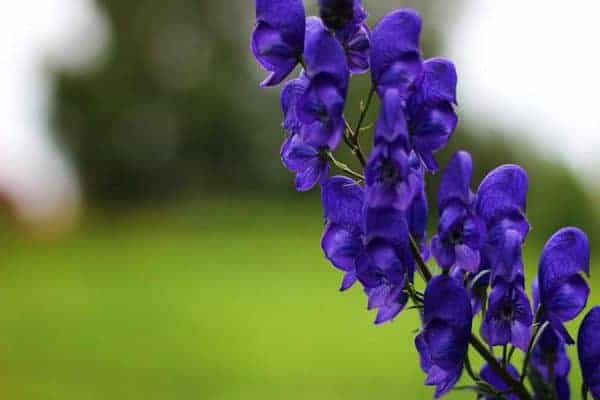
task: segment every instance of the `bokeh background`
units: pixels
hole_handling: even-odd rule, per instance
[[[295,194],[292,177],[280,164],[278,157],[282,137],[277,91],[257,88],[264,74],[250,57],[249,45],[254,3],[248,0],[23,0],[4,5],[0,18],[0,250],[0,397],[7,399],[305,399],[430,398],[433,390],[424,387],[412,342],[419,320],[413,311],[406,311],[392,324],[375,328],[359,289],[341,295],[337,290],[340,277],[323,258],[319,245],[322,222],[318,193]],[[456,149],[469,149],[477,166],[475,184],[492,168],[503,163],[522,163],[530,173],[529,217],[534,228],[525,247],[529,279],[535,274],[539,252],[548,236],[563,225],[575,225],[587,230],[595,252],[600,246],[600,117],[598,104],[600,57],[596,50],[600,27],[594,20],[600,7],[594,3],[530,2],[365,0],[372,25],[386,12],[405,5],[416,8],[425,16],[424,55],[451,57],[458,65],[461,124],[450,146],[439,157],[446,161]],[[354,121],[369,84],[367,76],[354,79],[348,106],[348,118]],[[592,303],[600,302],[599,260],[593,252]],[[581,382],[576,364],[570,374],[575,388]],[[473,398],[462,391],[447,398]],[[438,177],[428,183],[433,197]],[[304,3],[314,12],[314,0]]]

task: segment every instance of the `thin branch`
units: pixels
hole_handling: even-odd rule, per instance
[[[347,174],[359,180],[364,181],[364,178],[365,179],[363,175],[351,169],[350,167],[336,159],[331,152],[326,152],[327,156],[334,166],[336,167]]]

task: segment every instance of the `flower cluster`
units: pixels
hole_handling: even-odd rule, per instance
[[[564,325],[584,311],[590,293],[584,274],[589,274],[590,252],[587,236],[577,228],[563,228],[548,241],[541,255],[538,277],[533,281],[533,307],[526,290],[522,247],[531,228],[526,216],[528,175],[519,165],[503,165],[488,173],[475,192],[471,188],[473,162],[470,154],[461,150],[454,155],[442,173],[437,201],[439,220],[436,234],[428,241],[427,230],[429,209],[425,189],[426,176],[441,169],[434,155],[446,146],[457,126],[457,75],[453,62],[442,58],[424,59],[420,48],[421,18],[414,10],[400,9],[385,15],[371,31],[367,23],[367,13],[360,0],[318,0],[319,16],[306,16],[302,0],[256,0],[256,21],[251,47],[258,62],[270,73],[261,85],[274,86],[286,81],[280,93],[286,135],[281,150],[282,163],[296,175],[296,190],[305,191],[320,186],[325,222],[321,245],[326,258],[342,273],[342,292],[359,283],[366,296],[369,309],[377,309],[375,324],[390,322],[411,303],[421,313],[422,326],[414,342],[427,377],[425,384],[435,386],[436,399],[453,388],[465,369],[476,384],[472,387],[482,398],[533,399],[568,399],[570,395],[568,376],[571,365],[565,348],[575,342]],[[600,400],[600,347],[593,338],[600,325],[600,308],[595,308],[585,319],[577,340],[585,385],[582,391]],[[370,72],[372,87],[355,129],[344,115],[351,76]],[[371,152],[365,157],[360,143],[365,117],[375,95],[380,99],[380,111],[374,126]],[[335,158],[334,153],[343,142],[355,154],[363,170],[358,172]],[[480,373],[473,371],[466,354],[470,345],[486,362]],[[524,353],[524,364],[519,371],[510,361],[516,349]],[[480,337],[472,332],[474,316],[482,314]],[[423,293],[415,287],[415,275],[421,274],[427,285]],[[435,275],[428,263],[431,253],[441,273]],[[502,358],[497,358],[491,348],[502,347]],[[332,168],[339,168],[344,175],[331,176]]]

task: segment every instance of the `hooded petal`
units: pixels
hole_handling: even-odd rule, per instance
[[[371,68],[373,81],[378,88],[381,97],[389,87],[393,87],[400,90],[406,97],[422,70],[422,62],[420,58],[419,43],[422,23],[421,18],[414,10],[402,9],[390,13],[383,17],[374,30],[372,35]]]
[[[325,219],[333,223],[356,227],[358,231],[363,218],[363,211],[364,195],[362,187],[352,179],[342,176],[333,176],[322,187],[322,193],[321,195]]]
[[[301,0],[256,0],[256,26],[252,36],[252,49],[255,56],[262,66],[272,74],[261,84],[264,86],[271,86],[280,83],[296,66],[302,54],[305,36],[305,13],[303,4]]]
[[[579,275],[573,275],[565,282],[548,293],[544,305],[546,312],[562,322],[566,322],[576,318],[585,307],[590,293],[590,289],[586,281]]]
[[[350,73],[343,47],[330,31],[326,28],[321,19],[314,17],[309,17],[306,21],[306,38],[304,50],[304,58],[306,66],[306,72],[311,79],[320,74],[328,76],[331,82],[337,86],[342,92],[345,99],[348,84],[349,74]]]
[[[600,306],[596,306],[587,314],[582,323],[578,335],[578,355],[584,382],[588,387],[591,392],[594,399],[600,399],[600,341],[597,339],[600,331]]]
[[[431,171],[436,171],[440,169],[432,154],[445,147],[453,133],[458,123],[458,117],[452,106],[448,103],[441,103],[436,105],[423,108],[411,121],[409,130],[412,144],[426,166]]]
[[[450,60],[442,58],[433,58],[425,61],[424,68],[423,81],[421,85],[421,98],[427,103],[434,103],[443,102],[456,103],[457,74],[454,65]]]
[[[359,232],[350,230],[344,226],[330,223],[326,227],[321,244],[325,255],[335,267],[344,271],[354,271],[356,267],[356,259],[362,250],[362,242]]]
[[[283,126],[286,131],[293,133],[297,133],[301,123],[297,117],[296,108],[299,99],[303,94],[308,86],[309,80],[303,72],[298,78],[290,81],[283,87],[281,95],[281,106],[284,116],[284,121]]]
[[[458,151],[451,159],[442,176],[438,193],[438,209],[443,210],[450,201],[458,200],[465,205],[469,205],[473,199],[473,195],[470,188],[472,177],[472,159],[470,154],[465,151]]]
[[[582,272],[589,274],[590,250],[589,241],[585,233],[577,228],[565,228],[560,230],[552,236],[546,244],[542,252],[539,267],[539,284],[540,296],[543,303],[550,291],[561,284],[572,275]]]
[[[393,143],[399,140],[406,147],[408,143],[408,129],[404,112],[402,106],[402,98],[397,90],[391,89],[386,92],[382,100],[382,105],[380,115],[377,122],[375,130],[375,139],[376,143],[381,142]]]
[[[518,212],[524,213],[526,209],[526,203],[528,187],[528,177],[526,172],[522,167],[515,165],[503,165],[490,172],[484,179],[480,185],[477,194],[477,212],[486,222],[489,225],[506,216]]]
[[[469,336],[472,319],[471,316],[471,307],[469,298],[465,288],[454,279],[446,275],[440,275],[433,278],[429,283],[425,292],[424,309],[424,314],[423,319],[426,324],[436,318],[447,322],[453,326],[460,327],[466,331],[468,327]]]

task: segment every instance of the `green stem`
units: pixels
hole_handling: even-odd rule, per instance
[[[547,326],[548,322],[544,323],[541,327],[539,324],[539,320],[541,316],[541,309],[538,309],[535,317],[534,324],[535,328],[530,340],[527,351],[525,355],[521,371],[520,380],[521,384],[523,383],[527,375],[527,370],[529,362],[530,357],[534,346],[537,340],[537,337],[543,333],[543,329]]]
[[[336,159],[331,152],[326,152],[328,158],[332,163],[336,167],[347,174],[359,180],[364,181],[364,178],[365,179],[363,175],[351,169],[350,167]]]

